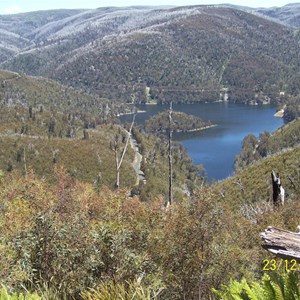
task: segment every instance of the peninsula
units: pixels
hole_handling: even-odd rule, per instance
[[[198,117],[181,112],[173,111],[172,114],[172,123],[171,127],[174,132],[190,132],[204,130],[216,126],[216,124],[214,124],[210,121],[205,121]],[[151,133],[162,133],[166,132],[169,128],[169,114],[168,110],[161,112],[147,120],[145,124],[145,131]]]

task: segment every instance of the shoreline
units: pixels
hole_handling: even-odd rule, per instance
[[[194,132],[201,131],[215,127],[219,126],[217,125],[219,124],[211,124],[213,125],[209,125],[199,128],[192,129],[186,130],[173,130],[173,133],[189,133]],[[159,133],[166,133],[167,131],[165,130],[163,131],[151,131],[152,134]]]
[[[146,113],[148,111],[143,110],[139,110],[136,112],[122,113],[117,114],[116,116],[118,117],[126,115],[130,115],[142,113]]]
[[[213,125],[209,125],[204,127],[192,129],[186,130],[175,130],[172,132],[179,133],[187,133],[201,131],[211,128],[219,126],[216,124],[211,124]]]

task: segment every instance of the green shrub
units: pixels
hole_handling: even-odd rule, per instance
[[[34,293],[17,293],[9,294],[6,288],[5,287],[1,287],[3,288],[0,291],[0,300],[42,300],[42,299],[38,294]]]
[[[140,279],[131,282],[123,283],[116,284],[112,282],[105,283],[101,283],[96,290],[91,290],[87,292],[83,292],[82,295],[83,300],[115,300],[119,299],[126,300],[154,300],[158,299],[158,295],[162,292],[164,288],[160,286],[156,283],[151,286],[144,286],[141,281],[141,277]]]

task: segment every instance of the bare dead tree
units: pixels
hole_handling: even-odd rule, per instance
[[[219,192],[223,199],[224,197],[225,199],[225,191],[223,189],[219,191]]]
[[[169,127],[168,146],[168,152],[169,170],[169,194],[168,201],[167,205],[172,205],[173,203],[173,191],[172,193],[173,183],[172,179],[173,173],[172,154],[172,102],[170,102],[169,115]]]
[[[130,138],[131,138],[131,134],[132,130],[135,120],[136,115],[134,113],[133,118],[130,128],[128,132],[126,130],[127,135],[124,148],[123,147],[120,158],[119,157],[119,141],[118,136],[117,134],[114,141],[113,150],[115,154],[115,159],[116,177],[116,181],[115,186],[117,190],[119,190],[120,184],[120,169],[122,165],[124,158],[125,154],[126,154]]]
[[[240,188],[240,191],[243,192],[244,192],[244,189],[243,184],[240,178],[238,178],[238,180],[233,183],[237,184]]]
[[[26,155],[26,149],[24,145],[23,159],[24,161],[24,170],[25,176],[26,178],[28,174],[27,170]]]

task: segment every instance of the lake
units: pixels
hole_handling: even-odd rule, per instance
[[[195,164],[201,164],[206,169],[207,175],[209,181],[223,179],[233,174],[233,165],[235,157],[241,150],[241,143],[244,137],[251,133],[257,136],[264,131],[273,132],[283,124],[283,120],[279,118],[274,117],[275,107],[271,105],[257,106],[248,106],[240,104],[227,103],[223,102],[217,102],[213,103],[183,104],[172,105],[174,110],[183,112],[197,116],[203,119],[211,121],[218,126],[202,131],[187,133],[174,134],[174,140],[180,141],[184,146]],[[168,106],[149,105],[137,106],[141,110],[146,111],[145,113],[141,113],[136,116],[136,123],[142,124],[151,116],[163,110],[167,110]],[[132,116],[128,115],[121,117],[122,121],[126,121],[131,122]]]

